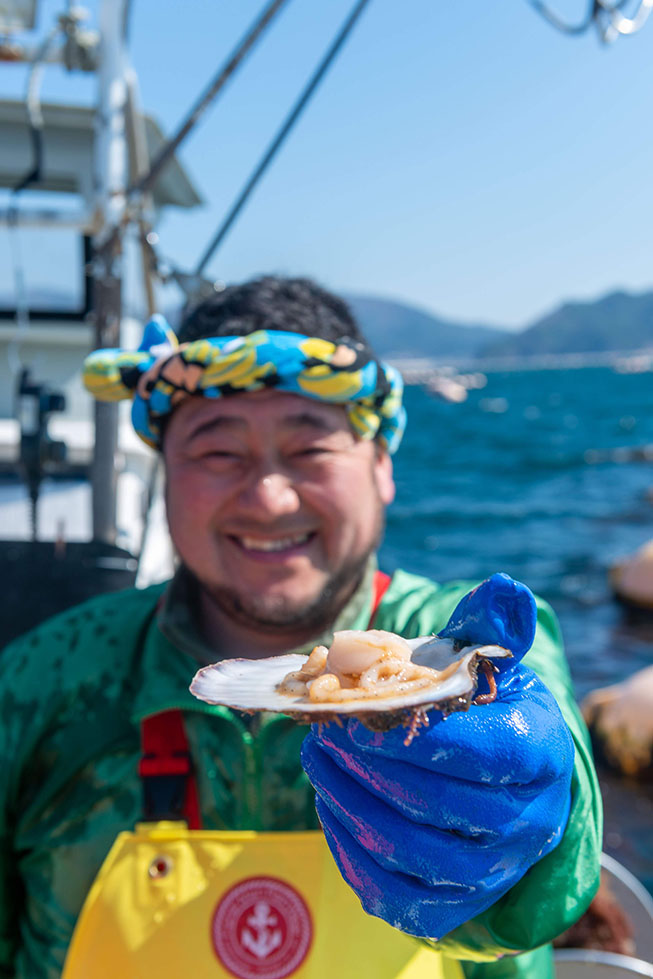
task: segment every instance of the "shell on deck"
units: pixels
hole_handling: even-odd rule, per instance
[[[220,705],[245,712],[267,711],[288,714],[306,723],[332,720],[342,717],[355,716],[373,730],[386,730],[432,708],[436,708],[446,713],[468,709],[477,689],[477,673],[480,661],[511,657],[510,651],[500,646],[488,645],[469,645],[462,648],[456,641],[434,637],[423,637],[407,641],[412,651],[411,662],[447,674],[443,677],[435,675],[432,685],[410,692],[384,696],[380,685],[378,697],[362,697],[339,702],[312,702],[306,694],[280,692],[278,688],[290,672],[300,671],[309,658],[295,653],[262,659],[235,659],[225,660],[198,670],[189,689],[195,697],[210,704]]]

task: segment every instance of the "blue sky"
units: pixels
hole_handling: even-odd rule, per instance
[[[521,327],[567,298],[591,298],[617,287],[639,290],[653,287],[653,29],[653,17],[640,34],[603,46],[593,31],[575,39],[558,34],[523,0],[448,2],[432,0],[371,0],[352,37],[209,269],[215,277],[229,282],[267,271],[311,275],[336,290],[393,297],[463,321]],[[352,4],[352,0],[292,0],[184,147],[181,156],[207,203],[200,210],[167,214],[159,227],[162,249],[182,267],[192,266]],[[143,105],[170,131],[262,6],[261,0],[186,0],[183,5],[162,0],[133,0],[129,51],[139,75]],[[43,85],[43,99],[91,101],[93,81],[49,67]],[[7,97],[23,93],[24,69],[0,66],[0,92]],[[586,9],[586,0],[560,0],[558,9],[578,18]],[[38,20],[41,32],[48,28],[59,5],[45,0]]]

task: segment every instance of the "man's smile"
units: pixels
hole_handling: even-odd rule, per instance
[[[249,647],[265,635],[264,647],[286,650],[307,640],[337,614],[357,586],[383,528],[383,509],[395,492],[389,456],[372,442],[356,438],[343,405],[325,404],[286,392],[264,390],[221,399],[189,398],[172,413],[166,432],[164,451],[167,478],[166,503],[172,538],[183,562],[199,581],[206,595],[207,630],[224,637],[229,630],[239,633],[231,639]],[[273,642],[264,629],[272,630]]]
[[[285,535],[280,537],[262,537],[251,535],[236,535],[230,534],[226,535],[240,550],[253,557],[261,557],[265,556],[280,558],[294,555],[303,551],[306,545],[316,538],[316,532],[312,531]]]

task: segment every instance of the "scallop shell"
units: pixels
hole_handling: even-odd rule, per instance
[[[510,650],[494,645],[472,645],[461,647],[457,641],[432,637],[407,640],[412,650],[411,662],[441,671],[456,665],[443,679],[436,677],[432,685],[413,692],[391,696],[381,696],[377,699],[364,698],[337,703],[314,703],[305,695],[282,693],[276,688],[290,672],[300,670],[309,657],[296,654],[282,655],[263,659],[230,659],[202,668],[194,677],[189,691],[196,697],[208,703],[247,712],[263,711],[284,713],[304,722],[330,721],[343,716],[355,716],[373,730],[386,730],[432,708],[436,708],[446,713],[468,709],[476,690],[478,665],[484,659],[492,660],[511,656]]]

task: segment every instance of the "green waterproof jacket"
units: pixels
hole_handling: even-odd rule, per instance
[[[105,595],[56,617],[6,648],[0,659],[0,976],[20,979],[54,979],[59,976],[76,921],[87,892],[118,832],[132,828],[141,816],[141,789],[138,776],[141,718],[171,708],[181,708],[196,769],[203,824],[208,829],[295,830],[317,828],[312,790],[300,765],[300,746],[307,729],[281,715],[259,717],[248,727],[233,711],[200,703],[189,694],[188,685],[199,664],[188,649],[181,649],[161,630],[156,609],[166,586]],[[494,906],[448,935],[436,945],[445,954],[463,961],[464,974],[475,978],[516,976],[546,979],[552,973],[548,948],[515,957],[515,953],[543,946],[580,916],[596,891],[601,837],[600,798],[585,730],[574,701],[557,625],[550,608],[541,603],[537,639],[526,660],[556,696],[577,745],[572,807],[566,833],[557,848],[538,863]],[[441,585],[397,571],[375,617],[374,626],[411,637],[438,632],[471,582]],[[368,575],[349,617],[337,627],[367,628],[373,593]]]

